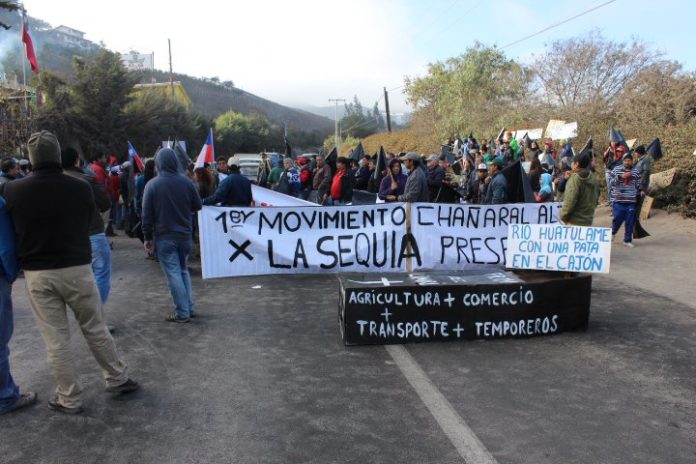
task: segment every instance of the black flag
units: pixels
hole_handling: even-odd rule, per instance
[[[336,164],[338,156],[337,151],[338,150],[334,147],[325,160],[326,164],[327,164],[331,167],[332,173],[335,173],[337,169]]]
[[[534,203],[536,202],[529,179],[521,164],[519,160],[502,170],[502,175],[504,175],[507,181],[507,185],[508,189],[507,193],[508,197],[508,203]]]
[[[365,152],[361,141],[358,144],[351,155],[350,159],[358,162],[365,156]]]
[[[660,139],[656,138],[647,146],[646,151],[648,155],[652,157],[656,162],[663,157],[663,154],[661,146]]]
[[[387,165],[386,154],[382,146],[380,146],[379,154],[377,155],[375,173],[374,171],[373,177],[375,180],[379,179],[383,171],[388,167]]]
[[[292,158],[292,148],[288,141],[286,136],[284,136],[285,150],[285,157]]]

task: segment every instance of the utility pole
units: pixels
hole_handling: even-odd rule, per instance
[[[340,137],[339,133],[338,106],[339,103],[345,103],[346,99],[329,99],[329,102],[335,103],[335,144],[338,156],[340,156]]]
[[[169,64],[170,82],[170,87],[172,92],[172,96],[174,94],[173,75],[172,61],[171,48],[171,41],[172,40],[168,39],[169,60]]]
[[[390,134],[392,131],[391,123],[390,110],[389,104],[388,93],[386,87],[384,87],[385,107],[386,113],[386,117],[387,129]]]

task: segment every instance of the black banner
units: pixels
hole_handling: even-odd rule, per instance
[[[424,273],[377,275],[373,274],[344,274],[340,275],[339,320],[343,341],[347,345],[376,344],[396,344],[416,342],[524,337],[555,334],[560,332],[586,329],[589,318],[591,291],[591,276],[581,275],[573,277],[557,273],[537,272],[512,273],[501,269],[472,271],[455,275]]]

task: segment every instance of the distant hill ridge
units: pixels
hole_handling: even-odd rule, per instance
[[[173,78],[181,82],[192,101],[193,110],[215,117],[230,110],[244,114],[259,114],[265,116],[270,122],[281,125],[287,124],[289,129],[319,134],[322,138],[333,131],[334,121],[305,111],[284,106],[242,90],[221,85],[211,81],[182,74],[175,74]],[[84,39],[74,43],[62,43],[60,39],[60,31],[41,19],[29,17],[30,30],[37,52],[40,70],[52,72],[68,80],[73,77],[72,60],[73,56],[87,58],[94,55],[102,46]],[[0,31],[0,43],[7,41],[7,45],[0,48],[9,50],[0,55],[0,64],[9,81],[12,75],[21,77],[21,64],[19,57],[20,43],[21,18],[19,13],[0,10],[0,20],[11,26],[9,31]],[[170,74],[160,71],[148,71],[143,74],[142,83],[150,83],[153,77],[159,82],[167,82]]]

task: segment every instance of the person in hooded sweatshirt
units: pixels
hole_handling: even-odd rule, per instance
[[[552,183],[553,179],[552,175],[548,173],[543,173],[540,177],[540,189],[538,193],[537,201],[540,203],[552,201],[554,196],[553,191]]]
[[[167,147],[159,151],[155,159],[158,175],[146,184],[143,199],[142,227],[145,240],[144,245],[146,251],[151,254],[154,249],[167,280],[175,307],[175,312],[168,315],[166,321],[188,323],[194,314],[194,309],[190,275],[188,269],[188,257],[192,248],[192,222],[193,214],[201,209],[201,200],[194,184],[184,176],[175,152]]]
[[[561,220],[566,224],[580,226],[592,226],[595,211],[599,195],[599,183],[595,174],[588,169],[590,162],[590,157],[586,155],[575,155],[572,161],[572,175],[566,183],[563,205],[560,215]]]

